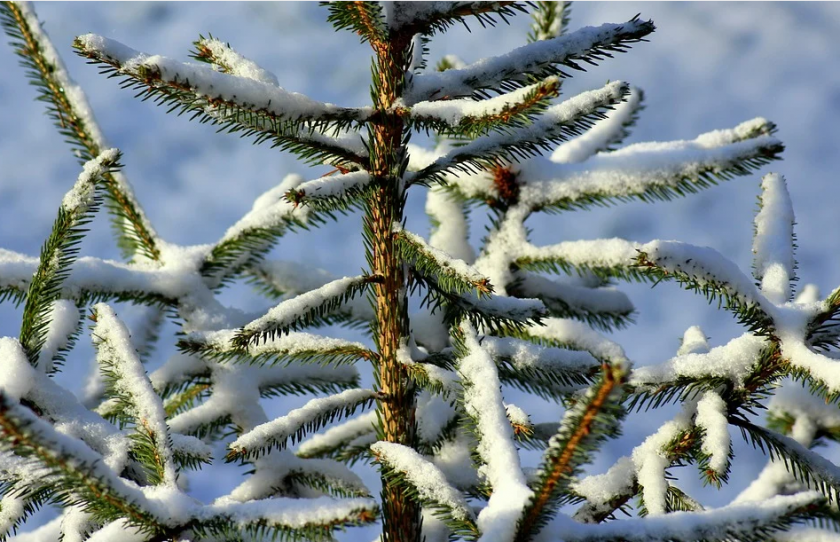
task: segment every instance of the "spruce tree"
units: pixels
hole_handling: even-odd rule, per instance
[[[224,131],[295,154],[310,165],[327,165],[332,173],[307,181],[292,174],[255,201],[253,209],[213,244],[181,248],[157,235],[120,168],[121,153],[107,145],[81,89],[72,81],[29,4],[8,1],[0,7],[2,24],[48,111],[83,168],[64,200],[38,258],[0,249],[0,299],[24,307],[19,338],[0,338],[0,539],[5,539],[39,508],[52,503],[63,515],[36,531],[39,540],[330,540],[337,529],[381,521],[383,541],[576,541],[815,540],[837,527],[840,470],[813,448],[825,440],[840,440],[840,378],[836,370],[840,288],[822,300],[811,286],[794,295],[795,265],[792,205],[782,176],[765,174],[756,222],[752,279],[714,250],[665,240],[641,244],[619,239],[532,244],[525,221],[538,212],[559,213],[635,199],[651,201],[684,196],[766,166],[784,151],[771,122],[760,118],[684,141],[622,145],[643,105],[643,92],[620,81],[557,102],[563,79],[650,36],[655,25],[641,18],[571,31],[567,2],[337,2],[324,5],[334,29],[351,31],[373,48],[371,106],[343,108],[282,89],[277,77],[214,37],[198,36],[190,64],[139,52],[106,37],[82,34],[73,44],[78,53],[145,99]],[[634,367],[620,346],[601,333],[630,324],[634,305],[613,284],[620,280],[675,281],[729,310],[746,329],[744,335],[714,349],[698,327],[688,329],[677,355],[661,365]],[[336,278],[298,263],[272,259],[271,250],[287,235],[352,211],[360,213],[368,267],[361,275]],[[491,27],[528,12],[533,20],[526,44],[506,54],[467,64],[448,56],[435,68],[426,65],[427,41],[457,24]],[[771,458],[765,471],[728,505],[710,511],[678,487],[676,469],[694,464],[705,482],[720,487],[728,481],[733,458],[730,427]],[[683,409],[605,473],[585,476],[584,468],[606,441],[618,435],[629,413],[673,403]],[[224,460],[248,466],[248,477],[228,495],[206,504],[189,495],[181,472]],[[82,402],[53,379],[88,322],[99,366]],[[85,228],[103,203],[110,213],[124,263],[77,255]],[[220,304],[217,293],[243,277],[277,304],[264,314],[252,315]],[[551,401],[555,423],[532,423],[528,413],[503,398],[512,387]],[[406,229],[405,201],[424,188],[433,229],[428,240]],[[179,325],[179,354],[146,370],[165,317]],[[262,406],[265,397],[315,394],[305,405],[270,420]],[[468,244],[468,217],[479,208],[487,209],[492,225],[478,251]],[[378,502],[350,466],[371,460],[381,472],[382,488]],[[367,335],[354,342],[312,332],[325,325],[351,325]],[[117,302],[147,307],[145,319],[132,330],[120,319]],[[538,467],[523,467],[520,448],[543,450]],[[434,149],[410,143],[418,133],[435,134]],[[225,458],[212,458],[210,444],[221,440],[228,447]],[[359,371],[372,370],[374,388],[360,388]]]

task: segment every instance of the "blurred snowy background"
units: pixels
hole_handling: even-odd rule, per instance
[[[637,13],[656,22],[657,32],[628,52],[564,83],[565,96],[620,78],[645,90],[647,107],[628,142],[692,138],[705,131],[730,127],[759,115],[778,123],[785,159],[762,170],[786,175],[797,214],[799,284],[817,283],[823,295],[840,283],[840,216],[836,210],[840,195],[840,3],[574,3],[571,28],[627,20]],[[36,9],[74,77],[86,91],[110,144],[123,150],[126,173],[158,232],[168,241],[184,244],[212,243],[251,206],[253,199],[292,171],[314,179],[324,171],[303,166],[290,155],[256,146],[137,100],[73,54],[70,45],[75,35],[91,32],[114,38],[137,49],[186,60],[194,38],[211,33],[278,75],[281,85],[323,101],[358,106],[368,102],[370,50],[349,32],[335,33],[325,21],[326,11],[315,3],[36,3]],[[8,46],[0,52],[0,247],[35,255],[48,234],[60,200],[78,174],[79,167],[47,117]],[[759,174],[730,182],[686,199],[652,204],[635,203],[533,220],[537,244],[617,236],[634,240],[675,239],[716,248],[748,272],[751,264],[752,223],[760,179]],[[639,310],[637,324],[614,335],[638,365],[658,363],[674,355],[685,328],[700,324],[715,347],[742,333],[731,317],[670,283],[651,290],[648,285],[624,285]],[[364,265],[358,214],[313,231],[284,237],[271,256],[320,266],[339,276],[354,274]],[[474,23],[471,34],[459,27],[432,42],[430,63],[451,52],[470,62],[524,44],[529,18],[521,15],[510,25],[487,30]],[[764,461],[737,436],[733,482],[721,492],[702,487],[695,469],[680,469],[681,486],[707,505],[720,505],[731,499],[763,466]],[[590,470],[601,473],[675,412],[669,409],[633,417],[624,437],[611,443]],[[194,495],[207,500],[228,491],[240,480],[241,468],[218,464],[191,478]],[[97,219],[82,254],[119,258],[106,220]],[[76,388],[91,365],[92,350],[85,338],[59,378]],[[267,306],[244,285],[226,291],[224,302],[253,310]],[[508,399],[534,413],[534,421],[555,421],[562,414],[559,405],[545,408],[506,391]],[[428,234],[422,191],[409,198],[410,229]],[[0,305],[0,336],[18,335],[20,311]],[[303,402],[301,397],[272,404],[270,414],[276,415]],[[344,540],[371,540],[375,528],[348,532]],[[484,232],[482,221],[472,227],[476,242]],[[365,480],[377,484],[373,471],[365,471]],[[172,346],[161,346],[160,355],[170,354]]]

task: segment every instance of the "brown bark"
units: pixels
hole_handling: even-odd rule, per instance
[[[366,218],[370,239],[370,259],[373,273],[382,275],[383,281],[374,285],[376,302],[377,338],[379,352],[378,383],[382,398],[378,404],[381,426],[381,439],[416,448],[415,389],[405,368],[397,359],[400,340],[408,334],[408,318],[405,294],[406,279],[402,262],[397,253],[391,229],[393,223],[402,221],[403,209],[403,195],[398,176],[403,153],[402,145],[404,126],[402,118],[391,108],[402,92],[403,72],[403,60],[411,39],[393,35],[389,43],[371,42],[377,57],[376,106],[380,113],[371,127],[371,171],[376,188],[369,200]],[[409,497],[405,489],[391,483],[383,477],[382,503],[383,511],[383,542],[420,542],[420,505]]]

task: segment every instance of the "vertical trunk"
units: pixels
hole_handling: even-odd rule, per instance
[[[402,93],[403,73],[409,40],[396,37],[388,43],[374,43],[377,67],[375,74],[374,97],[380,116],[371,128],[371,172],[374,177],[376,189],[368,201],[365,226],[369,244],[368,257],[373,271],[384,276],[383,282],[374,285],[377,323],[376,338],[380,357],[377,376],[383,398],[378,405],[382,439],[412,447],[416,447],[415,390],[404,367],[396,360],[401,338],[408,335],[408,320],[403,263],[397,256],[391,233],[392,224],[402,222],[404,197],[399,177],[404,154],[403,141],[404,122],[397,114],[388,111]],[[420,542],[420,507],[403,490],[383,479],[382,501],[383,507],[383,542]]]

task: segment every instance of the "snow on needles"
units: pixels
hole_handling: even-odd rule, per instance
[[[138,430],[146,431],[155,436],[156,454],[163,467],[163,483],[174,486],[176,479],[176,471],[171,450],[167,444],[168,427],[166,421],[166,416],[161,400],[153,388],[151,383],[132,343],[126,325],[119,321],[112,308],[102,302],[93,307],[96,318],[96,323],[92,332],[93,341],[98,351],[97,357],[105,370],[112,371],[115,375],[114,385],[118,393],[127,395],[136,412],[129,413],[135,416]]]
[[[739,128],[706,133],[691,141],[651,142],[633,144],[612,152],[601,152],[581,163],[558,165],[557,160],[568,160],[574,157],[559,152],[569,145],[578,142],[594,152],[596,141],[585,140],[606,121],[602,121],[580,138],[564,143],[550,160],[544,158],[528,161],[522,165],[520,175],[525,179],[519,200],[537,208],[565,201],[570,203],[583,202],[592,197],[617,198],[671,190],[693,189],[691,183],[702,185],[702,175],[708,172],[716,174],[726,171],[779,145],[781,141],[764,133],[745,139],[738,139]],[[741,124],[752,126],[757,119]]]
[[[551,162],[566,164],[583,162],[601,150],[605,150],[620,137],[624,130],[626,124],[630,123],[641,104],[641,91],[633,86],[626,102],[616,105],[614,110],[607,113],[607,118],[601,120],[583,134],[560,145],[552,154],[550,158]],[[556,23],[561,19],[557,18]]]
[[[218,71],[226,72],[233,75],[272,85],[279,86],[279,82],[274,74],[261,67],[255,62],[246,58],[225,43],[215,38],[201,38],[196,43],[200,53],[209,53],[208,57],[212,60],[213,67]]]
[[[723,475],[728,471],[731,442],[728,429],[727,408],[722,398],[715,391],[707,391],[698,403],[695,421],[696,425],[705,431],[700,450],[709,457],[709,466],[716,474]]]
[[[329,397],[312,399],[302,407],[291,411],[286,415],[258,426],[242,435],[229,445],[230,449],[240,453],[266,448],[273,442],[284,443],[287,439],[292,437],[303,428],[324,416],[331,417],[333,413],[351,409],[376,397],[376,393],[368,389],[351,389]]]
[[[371,180],[370,174],[365,171],[356,171],[339,175],[327,176],[305,182],[298,186],[294,191],[305,197],[317,198],[340,197],[348,195],[351,191],[363,188],[369,184]]]
[[[483,100],[463,99],[421,102],[414,104],[411,108],[411,116],[415,118],[430,118],[442,121],[451,126],[457,126],[467,119],[480,119],[502,115],[505,112],[525,103],[528,97],[540,88],[555,88],[559,86],[559,78],[553,76],[531,85],[491,98]]]
[[[411,448],[395,443],[380,441],[371,446],[371,450],[379,460],[390,468],[403,474],[411,485],[416,489],[420,499],[431,501],[437,505],[442,505],[450,510],[453,517],[458,520],[473,519],[473,513],[462,493],[452,487],[442,471],[437,467]]]
[[[287,91],[278,86],[261,81],[218,72],[207,66],[181,62],[158,55],[151,55],[134,50],[114,40],[90,33],[77,37],[77,44],[85,52],[118,64],[120,72],[141,77],[148,72],[157,73],[163,81],[187,83],[198,98],[212,97],[234,103],[252,110],[262,110],[276,116],[294,120],[308,121],[334,117],[350,113],[362,120],[366,119],[371,113],[371,108],[352,110],[314,100],[302,94]]]
[[[793,250],[794,230],[794,214],[792,204],[785,183],[784,177],[774,173],[763,176],[762,185],[762,193],[760,197],[760,209],[755,218],[755,235],[753,244],[754,262],[754,273],[757,280],[761,281],[761,288],[764,294],[776,304],[782,304],[790,299],[790,281],[795,278],[795,263]]]
[[[567,35],[526,45],[503,55],[480,60],[461,69],[447,70],[443,72],[426,72],[413,78],[404,98],[409,105],[425,100],[433,100],[469,96],[478,88],[495,88],[505,80],[525,81],[527,75],[572,58],[579,58],[598,45],[613,43],[630,34],[644,34],[653,30],[653,25],[649,22],[637,20],[619,24],[605,24],[598,27],[585,27]]]
[[[84,213],[94,202],[96,181],[112,166],[117,162],[120,154],[117,149],[113,148],[104,151],[97,157],[85,163],[76,183],[72,189],[66,193],[62,201],[62,208],[67,212],[77,214]]]
[[[523,509],[533,493],[527,485],[513,437],[513,433],[500,392],[501,385],[494,362],[488,353],[483,350],[478,342],[475,331],[470,324],[461,325],[467,355],[458,361],[458,370],[464,382],[464,401],[467,412],[475,421],[480,438],[477,450],[485,465],[480,470],[494,489],[486,507],[478,515],[478,524],[484,542],[505,542],[513,537]]]
[[[366,282],[368,278],[363,277],[346,277],[330,282],[319,288],[304,293],[282,302],[270,310],[263,316],[247,324],[243,329],[247,331],[261,332],[271,328],[282,328],[291,325],[307,313],[335,299],[345,296],[353,287]]]
[[[655,388],[662,384],[673,382],[680,377],[699,378],[726,378],[737,386],[742,386],[755,365],[762,350],[767,344],[767,340],[749,333],[745,333],[724,345],[716,347],[707,352],[701,351],[696,353],[692,352],[681,354],[661,364],[634,368],[630,378],[630,386],[648,386]]]
[[[621,81],[613,81],[598,89],[581,93],[548,108],[531,123],[503,133],[493,133],[476,139],[462,146],[454,148],[446,155],[435,162],[436,167],[443,169],[461,156],[483,156],[495,149],[529,142],[536,143],[543,142],[547,139],[556,138],[565,134],[561,128],[608,105],[619,101],[627,91],[627,84]]]
[[[0,390],[6,396],[18,401],[30,392],[37,378],[36,370],[30,363],[19,341],[13,338],[5,337],[0,339],[0,358],[3,364],[3,368],[0,372]]]

